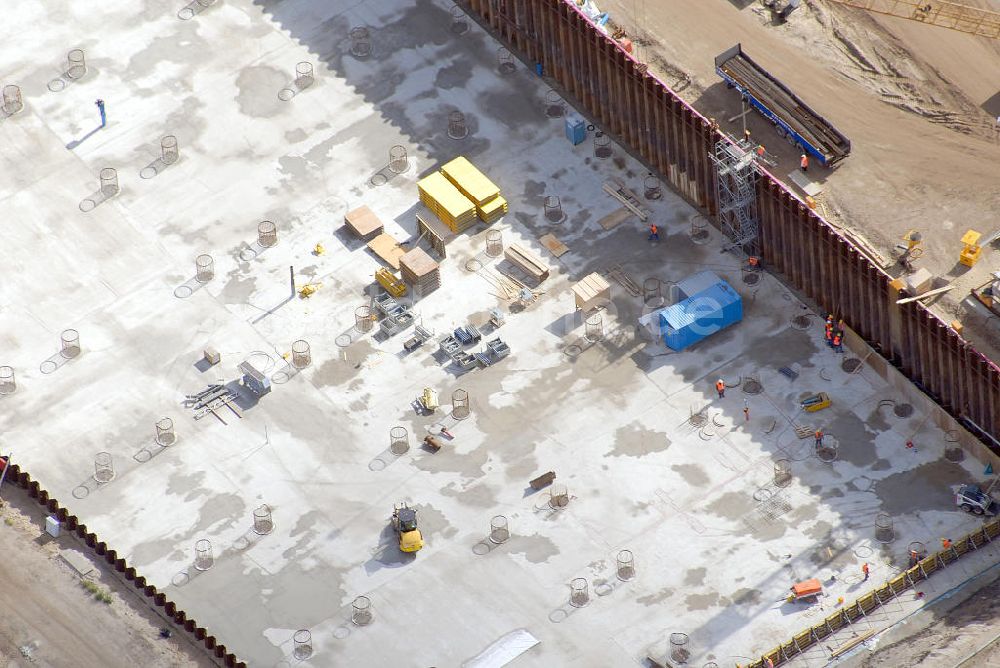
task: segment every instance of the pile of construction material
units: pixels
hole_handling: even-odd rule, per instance
[[[401,304],[386,292],[382,292],[374,300],[374,306],[377,312],[383,316],[379,323],[380,330],[385,336],[390,337],[406,329],[414,323],[414,315],[405,304]]]
[[[367,206],[362,206],[350,211],[345,214],[344,222],[347,228],[358,238],[365,241],[370,241],[376,237],[383,233],[384,228],[383,224],[376,214]]]
[[[475,205],[477,216],[489,226],[508,212],[508,206],[506,200],[501,196],[499,188],[469,161],[465,157],[459,156],[442,167],[441,172],[459,191]]]
[[[500,189],[464,157],[458,157],[442,167],[441,171],[433,173],[417,182],[421,202],[426,206],[454,233],[463,232],[474,224],[477,218],[488,224],[494,223],[509,211],[507,202],[500,194]]]
[[[455,185],[439,172],[435,172],[417,182],[421,202],[425,205],[454,233],[459,233],[471,227],[476,222],[476,210],[473,204]]]
[[[403,280],[408,285],[417,290],[419,294],[426,294],[440,287],[440,277],[439,264],[435,261],[423,250],[415,247],[400,258],[400,267]]]
[[[482,334],[475,325],[470,324],[463,327],[456,328],[452,334],[445,336],[439,340],[440,350],[446,354],[449,358],[463,370],[488,367],[509,355],[510,347],[498,337],[486,343],[485,350],[478,352],[470,352],[466,349],[481,342]]]

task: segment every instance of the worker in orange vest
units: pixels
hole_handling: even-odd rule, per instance
[[[654,224],[650,224],[650,230],[649,241],[658,241],[659,239],[658,230],[658,226]]]
[[[869,565],[867,562],[862,565],[862,572],[864,576],[864,581],[868,581],[870,573]]]
[[[800,166],[801,170],[805,172],[808,171],[809,161],[808,157],[805,153],[800,156]]]
[[[723,398],[725,391],[725,383],[723,379],[720,379],[716,382],[715,386],[718,393],[719,398]]]
[[[815,440],[815,446],[818,450],[823,444],[823,438],[824,436],[821,430],[817,429],[814,434]]]
[[[942,548],[946,550],[951,548],[952,546],[952,542],[951,540],[947,538],[943,538],[942,541]]]
[[[825,332],[826,343],[829,347],[833,348],[833,330],[832,325],[827,324]]]
[[[833,338],[832,345],[835,351],[839,353],[843,353],[842,340],[842,335],[839,331],[834,334]]]
[[[756,152],[757,156],[761,158],[765,158],[766,152],[765,145],[761,144],[757,146]]]

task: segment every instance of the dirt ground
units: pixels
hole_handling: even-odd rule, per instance
[[[898,18],[879,16],[823,0],[808,0],[782,25],[775,25],[771,13],[756,0],[604,0],[598,3],[638,43],[638,56],[703,114],[717,119],[730,132],[742,134],[739,95],[726,88],[714,70],[714,57],[736,43],[851,139],[852,154],[833,170],[811,168],[809,176],[823,187],[819,206],[827,219],[867,246],[893,276],[902,272],[895,262],[895,246],[910,228],[924,235],[924,254],[915,264],[932,272],[940,286],[952,281],[957,288],[931,300],[934,310],[947,321],[961,320],[965,336],[986,355],[1000,361],[1000,318],[965,300],[971,288],[987,282],[990,272],[1000,270],[998,243],[986,248],[972,271],[958,264],[962,236],[970,227],[986,235],[1000,229],[1000,64],[1000,42]],[[761,115],[746,116],[753,135],[779,161],[772,171],[781,180],[798,167],[798,152],[778,137]],[[1000,1],[964,0],[968,3],[1000,10]]]
[[[0,668],[11,668],[23,666],[101,668],[134,666],[153,667],[208,667],[217,665],[202,648],[193,645],[180,633],[164,640],[158,631],[168,623],[146,606],[145,599],[107,572],[106,564],[87,559],[95,569],[86,579],[90,584],[85,588],[84,581],[63,557],[71,550],[87,555],[81,542],[66,533],[56,540],[43,531],[44,509],[8,481],[0,491],[4,502],[0,516]]]

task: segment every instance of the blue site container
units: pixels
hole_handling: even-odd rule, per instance
[[[574,145],[579,145],[586,139],[586,122],[578,116],[572,115],[568,115],[565,119],[565,133],[568,140]]]
[[[680,351],[743,319],[742,302],[738,293],[726,283],[720,280],[715,285],[663,310],[660,314],[660,328],[666,345],[673,350]]]

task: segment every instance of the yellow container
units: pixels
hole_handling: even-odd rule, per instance
[[[381,267],[375,273],[376,280],[392,297],[397,298],[404,296],[407,292],[407,288],[404,282],[398,278],[386,267]]]

